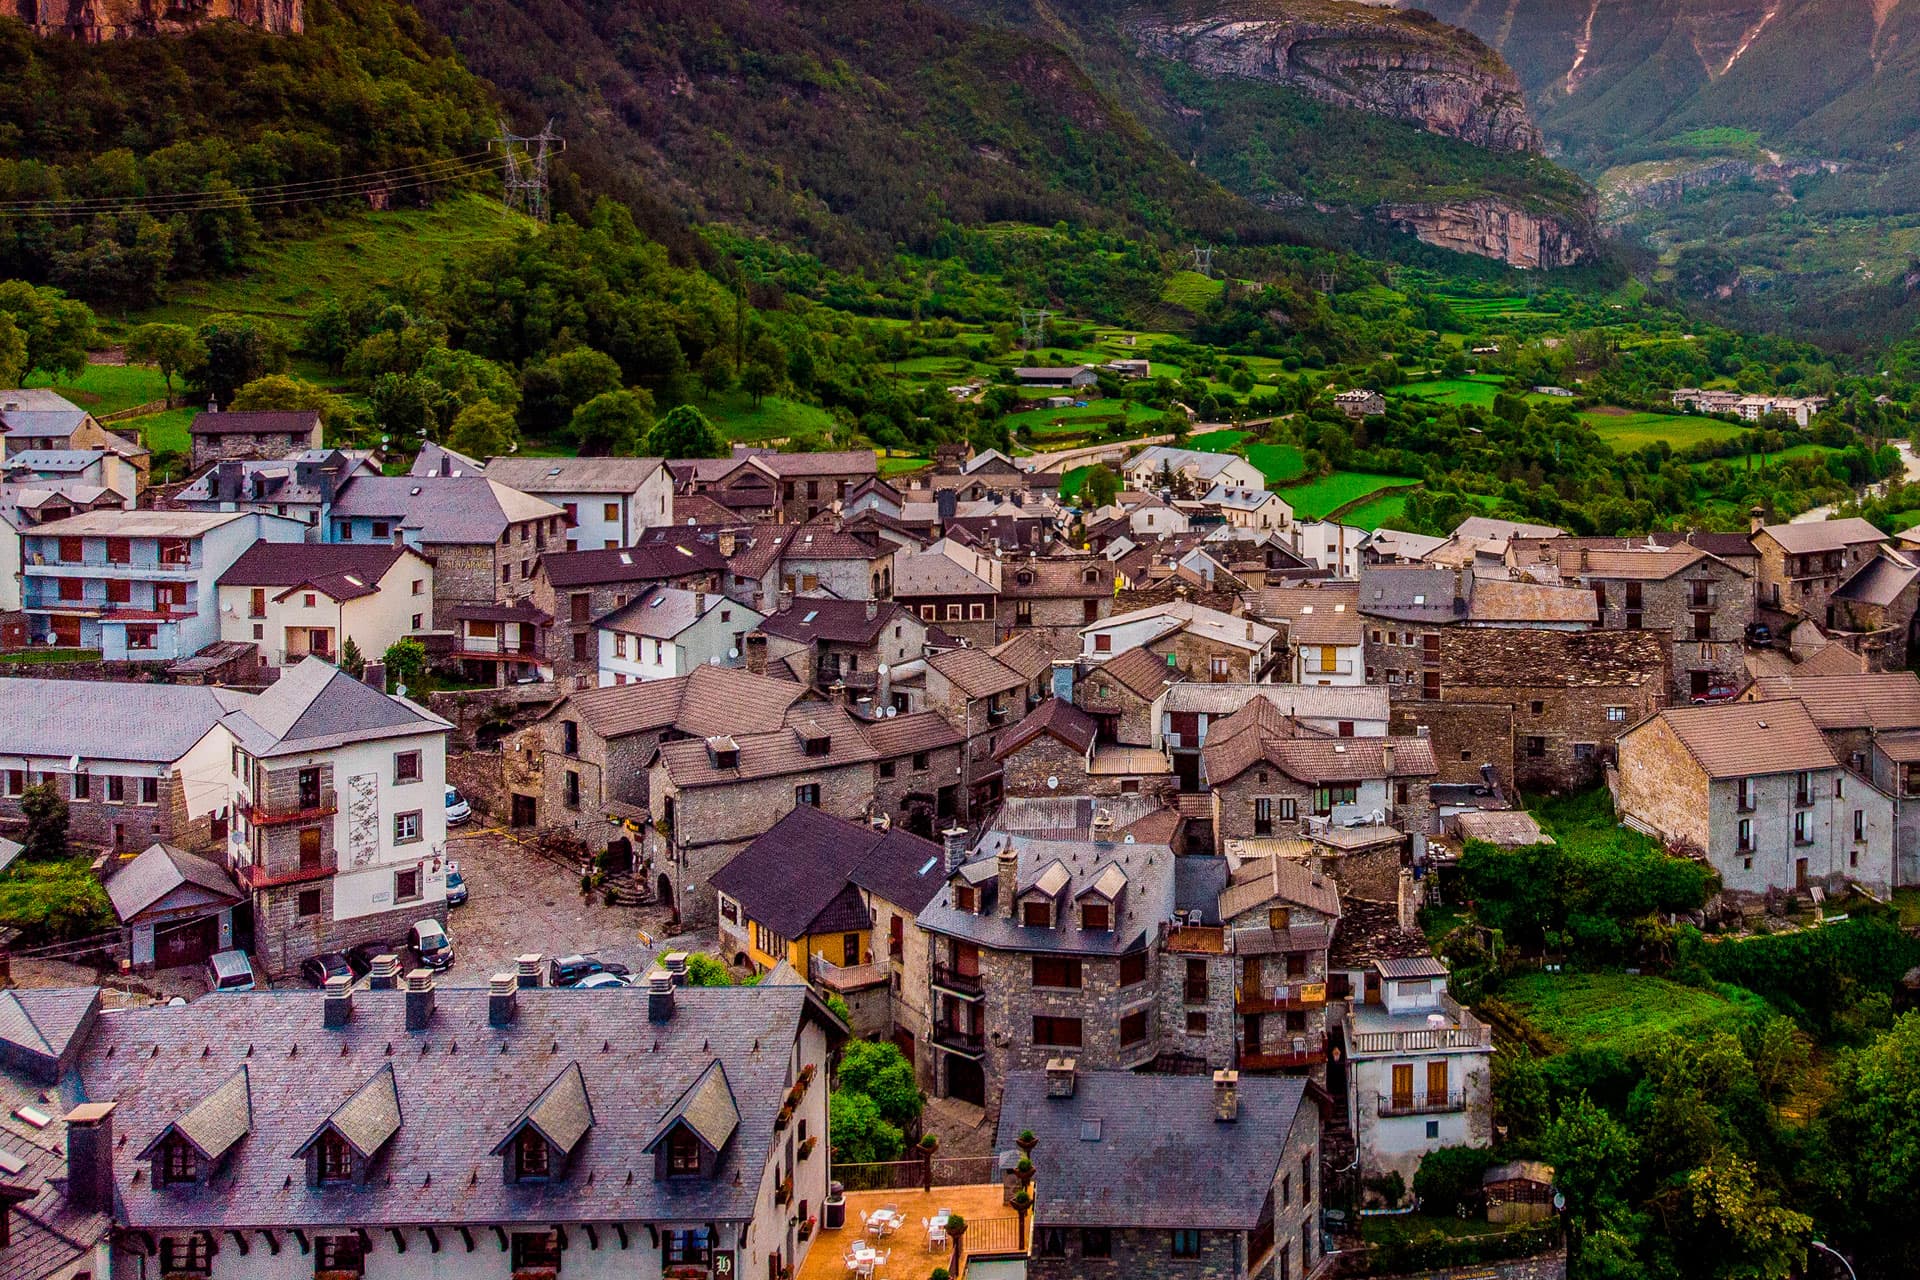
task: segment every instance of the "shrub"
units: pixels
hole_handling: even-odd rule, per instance
[[[1425,1212],[1437,1215],[1453,1214],[1478,1194],[1483,1174],[1495,1164],[1493,1157],[1487,1149],[1455,1146],[1436,1149],[1424,1156],[1414,1176],[1413,1188]]]
[[[688,956],[686,975],[686,985],[704,987],[729,986],[734,985],[733,977],[727,966],[715,957],[703,952],[695,952]]]

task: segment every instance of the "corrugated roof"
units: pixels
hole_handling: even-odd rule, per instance
[[[1729,778],[1832,768],[1838,764],[1822,733],[1802,702],[1795,699],[1669,708],[1628,731],[1623,740],[1644,731],[1657,720],[1671,730],[1712,779]]]

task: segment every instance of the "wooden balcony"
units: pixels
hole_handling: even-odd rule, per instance
[[[275,826],[314,820],[334,815],[338,812],[337,797],[334,788],[321,788],[318,792],[310,793],[279,803],[252,801],[244,808],[248,821],[255,826]]]
[[[1324,981],[1284,984],[1240,989],[1236,996],[1236,1011],[1239,1015],[1305,1011],[1323,1007],[1326,1001],[1326,985]]]
[[[1272,1050],[1239,1053],[1238,1068],[1244,1071],[1271,1071],[1300,1069],[1326,1062],[1327,1049],[1324,1035],[1291,1037],[1274,1045]]]

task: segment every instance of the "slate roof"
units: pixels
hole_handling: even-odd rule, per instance
[[[764,778],[811,773],[879,759],[857,722],[839,708],[805,703],[789,709],[780,728],[758,733],[727,731],[737,744],[737,766],[716,767],[705,739],[695,738],[661,743],[657,758],[676,787],[726,786]],[[824,732],[830,746],[826,755],[807,755],[802,735]]]
[[[321,750],[347,742],[448,731],[452,725],[406,699],[382,693],[325,662],[310,656],[281,676],[280,680],[224,717],[224,722],[248,753],[263,758]]]
[[[786,479],[814,476],[869,475],[877,473],[877,455],[870,449],[800,453],[791,453],[762,449],[743,450],[743,446],[735,446],[734,458],[739,459],[752,456],[779,478]]]
[[[1000,589],[1003,568],[998,561],[952,545],[949,540],[944,539],[920,551],[903,551],[897,554],[894,563],[894,590],[897,597],[968,595],[995,595]]]
[[[1199,479],[1211,482],[1232,464],[1243,460],[1234,455],[1159,445],[1146,448],[1126,461],[1122,470],[1131,473],[1144,465],[1151,466],[1157,473],[1164,463],[1176,472],[1190,472]]]
[[[1362,566],[1359,582],[1358,606],[1363,615],[1391,620],[1431,624],[1449,624],[1466,617],[1466,597],[1474,589],[1472,576],[1464,574],[1459,578],[1462,594],[1457,600],[1455,592],[1455,571],[1451,569],[1409,565]]]
[[[0,1039],[48,1059],[61,1059],[72,1048],[74,1038],[97,1007],[100,991],[94,987],[71,988],[16,988],[0,991]]]
[[[82,760],[136,761],[162,764],[176,761],[219,722],[230,708],[243,704],[249,696],[214,687],[120,682],[98,682],[21,678],[8,681],[0,705],[0,736],[22,754],[63,758],[78,754]]]
[[[1889,539],[1867,520],[1856,518],[1770,525],[1761,530],[1790,554],[1808,554],[1840,550],[1853,545],[1885,542]]]
[[[226,870],[216,863],[162,843],[155,843],[113,873],[105,888],[118,919],[123,925],[179,893],[175,901],[166,903],[169,910],[190,907],[215,908],[236,905],[245,900]]]
[[[608,493],[633,494],[663,465],[661,459],[644,457],[551,457],[547,458],[498,456],[487,459],[485,466],[487,476],[522,492],[533,494]]]
[[[563,1153],[570,1153],[593,1125],[593,1111],[579,1062],[569,1063],[529,1105],[527,1109],[490,1153],[497,1155],[505,1151],[524,1126],[531,1125],[544,1138]]]
[[[791,605],[763,618],[758,628],[769,634],[806,643],[821,641],[866,647],[875,643],[887,627],[904,618],[914,617],[901,606],[890,602],[877,603],[869,616],[869,601],[810,597],[795,600]]]
[[[1175,896],[1175,855],[1165,844],[1034,837],[994,829],[975,846],[972,857],[955,871],[955,877],[981,877],[984,887],[994,880],[998,850],[1011,846],[1017,855],[1017,881],[1023,893],[1057,868],[1061,894],[1075,898],[1114,865],[1127,877],[1128,890],[1119,898],[1111,930],[1081,930],[1068,912],[1067,927],[1054,929],[1026,925],[1008,914],[1009,904],[997,901],[996,891],[986,886],[987,912],[975,915],[952,907],[951,879],[918,915],[922,929],[957,937],[997,950],[1115,957],[1143,945],[1148,934],[1170,918]]]
[[[672,639],[699,622],[706,613],[734,603],[726,597],[655,584],[627,604],[601,617],[594,625],[602,629],[649,638]]]
[[[1367,545],[1381,554],[1401,557],[1411,560],[1418,560],[1448,542],[1447,538],[1439,537],[1382,527],[1375,530]]]
[[[1080,555],[1068,557],[1047,557],[1015,561],[1002,568],[1001,591],[1004,596],[1018,598],[1103,598],[1112,595],[1114,578],[1112,566],[1101,557]],[[1093,572],[1093,582],[1085,581],[1088,570]]]
[[[0,1161],[6,1169],[0,1178],[7,1188],[9,1243],[0,1257],[0,1274],[11,1280],[45,1280],[52,1277],[69,1277],[84,1269],[88,1254],[105,1238],[113,1223],[108,1213],[80,1211],[67,1197],[66,1128],[60,1103],[48,1103],[43,1086],[16,1073],[0,1073]],[[36,1128],[12,1113],[23,1105],[33,1105],[54,1117],[50,1123]],[[97,989],[87,988],[81,994],[97,997]]]
[[[1132,624],[1159,619],[1164,624],[1154,638],[1180,631],[1232,647],[1252,651],[1263,648],[1277,637],[1278,633],[1274,628],[1248,618],[1239,618],[1185,599],[1173,600],[1122,613],[1082,626],[1078,633],[1084,636]]]
[[[214,1189],[155,1188],[123,1158],[115,1162],[124,1225],[134,1229],[312,1228],[345,1222],[381,1226],[739,1219],[751,1217],[784,1095],[791,1046],[803,1019],[813,1018],[837,1037],[842,1030],[804,986],[767,983],[755,987],[677,988],[672,1019],[650,1023],[645,989],[521,989],[512,1024],[490,1026],[486,988],[439,988],[432,1020],[424,1032],[405,1029],[405,992],[355,991],[352,1016],[344,1028],[323,1027],[320,996],[304,991],[234,993],[180,1007],[154,1006],[103,1013],[77,1064],[85,1097],[116,1101],[115,1126],[136,1152],[245,1063],[249,1069],[254,1130],[235,1146]],[[569,1160],[565,1176],[548,1183],[505,1183],[491,1150],[567,1063],[577,1063],[595,1108],[595,1129]],[[724,1062],[741,1120],[712,1177],[655,1182],[644,1142],[716,1061]],[[293,1153],[331,1118],[360,1144],[386,1142],[365,1186],[308,1187]]]
[[[819,923],[852,885],[916,914],[943,887],[943,847],[897,827],[882,832],[866,824],[835,817],[810,806],[797,806],[712,875],[713,888],[740,902],[749,918],[792,940],[834,931]],[[862,911],[863,929],[871,924]]]
[[[409,549],[403,547],[325,543],[281,543],[257,542],[240,555],[216,581],[219,586],[296,588],[311,585],[339,602],[377,594],[379,581]]]
[[[1598,606],[1592,590],[1581,587],[1542,585],[1525,582],[1479,579],[1472,588],[1467,617],[1475,623],[1573,623],[1598,624]]]
[[[721,1151],[739,1126],[740,1115],[737,1101],[732,1091],[723,1062],[715,1058],[691,1085],[664,1118],[645,1149],[652,1152],[677,1124],[686,1124],[710,1149]]]
[[[939,673],[969,699],[984,698],[1024,687],[1028,678],[979,649],[960,648],[933,655],[926,660],[929,668]]]
[[[189,434],[202,436],[280,433],[299,435],[311,432],[321,424],[321,414],[316,410],[269,411],[250,411],[229,410],[220,412],[203,412],[196,414],[189,426]]]
[[[1083,756],[1092,747],[1096,734],[1096,726],[1092,717],[1069,702],[1055,697],[1048,697],[1001,738],[992,758],[1003,760],[1043,735],[1051,736]]]
[[[1762,677],[1755,681],[1754,696],[1761,700],[1797,699],[1821,729],[1866,728],[1883,731],[1920,728],[1920,676],[1910,671],[1825,675],[1805,675],[1796,670],[1791,674]]]
[[[656,531],[667,537],[623,548],[543,552],[540,561],[550,584],[559,589],[614,583],[669,580],[704,573],[718,573],[726,568],[726,561],[717,548],[713,530],[677,529]]]
[[[204,1160],[217,1161],[253,1129],[253,1121],[248,1067],[244,1062],[226,1079],[158,1135],[136,1159],[150,1159],[163,1139],[171,1133],[176,1133],[187,1140]]]
[[[1453,538],[1461,539],[1505,541],[1515,537],[1530,538],[1547,538],[1564,536],[1566,531],[1555,526],[1516,521],[1500,518],[1475,515],[1465,518],[1450,531]]]
[[[1893,604],[1920,576],[1920,568],[1899,553],[1884,551],[1880,555],[1867,562],[1833,593],[1833,599],[1855,601],[1868,605],[1883,607]]]
[[[674,729],[698,738],[728,733],[763,732],[783,725],[787,711],[808,694],[804,685],[757,675],[742,669],[703,665],[681,677],[606,688],[577,690],[547,715],[565,716],[569,709],[600,736],[611,739],[638,733]]]
[[[1821,731],[1800,700],[1782,700],[1668,708],[1629,730],[1622,739],[1642,731],[1655,720],[1663,720],[1711,779],[1720,779],[1834,768],[1837,762]]]
[[[564,516],[562,508],[482,476],[361,476],[352,479],[340,492],[331,511],[334,518],[382,518],[394,520],[401,529],[415,532],[422,544],[495,544],[511,523]]]
[[[1136,1229],[1253,1230],[1287,1156],[1287,1139],[1306,1100],[1307,1081],[1297,1078],[1241,1076],[1237,1085],[1238,1119],[1230,1123],[1216,1120],[1211,1077],[1080,1071],[1071,1097],[1049,1098],[1044,1071],[1014,1071],[1005,1082],[995,1148],[1011,1149],[1022,1130],[1031,1130],[1039,1140],[1047,1174],[1035,1182],[1035,1224]]]

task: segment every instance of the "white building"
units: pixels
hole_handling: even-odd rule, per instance
[[[1425,1153],[1447,1146],[1491,1146],[1492,1137],[1491,1029],[1447,995],[1447,968],[1431,956],[1374,961],[1369,967],[1344,973],[1353,996],[1337,1012],[1347,1051],[1349,1123],[1355,1138],[1363,1177],[1398,1172],[1409,1185]]]
[[[219,578],[220,640],[254,643],[267,665],[287,666],[311,655],[336,662],[350,638],[363,659],[376,660],[399,638],[433,629],[433,563],[406,546],[257,543],[232,564]]]
[[[1200,501],[1205,505],[1218,508],[1229,526],[1264,531],[1288,531],[1292,525],[1294,513],[1292,507],[1276,493],[1264,489],[1221,483],[1210,489]]]
[[[645,529],[672,524],[673,477],[658,458],[600,457],[561,458],[493,457],[485,465],[485,475],[522,492],[533,494],[561,507],[567,515],[566,550],[593,550],[633,545]]]
[[[1228,484],[1243,488],[1265,489],[1265,475],[1245,459],[1235,455],[1168,446],[1156,445],[1145,448],[1128,461],[1122,470],[1130,488],[1156,491],[1162,484],[1166,473],[1184,475],[1197,489],[1206,489],[1218,484]]]
[[[1293,549],[1301,558],[1339,578],[1354,579],[1358,577],[1362,549],[1368,542],[1371,531],[1329,520],[1301,520],[1294,524],[1291,536]]]
[[[746,635],[761,624],[763,613],[721,594],[666,587],[655,587],[596,622],[599,685],[603,687],[679,677],[702,665],[742,666]]]

